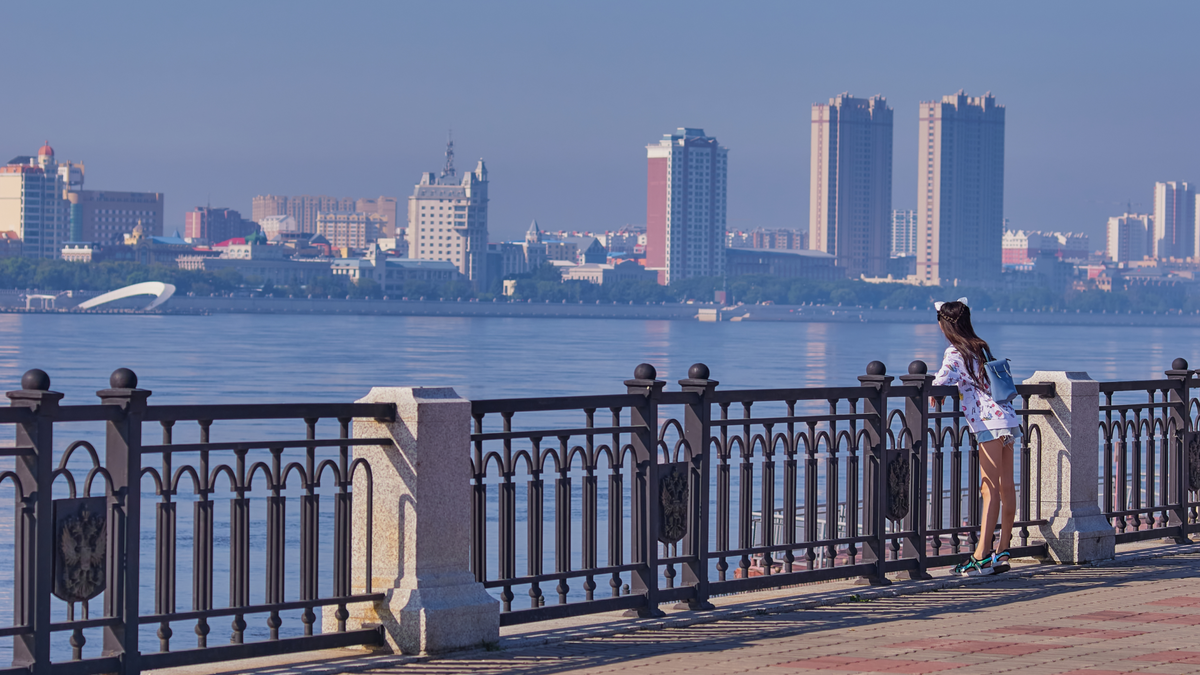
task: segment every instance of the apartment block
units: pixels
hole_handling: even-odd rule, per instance
[[[812,248],[832,255],[852,279],[862,276],[878,277],[886,273],[890,242],[893,133],[893,112],[882,95],[862,100],[845,93],[829,100],[829,104],[813,104],[811,116],[811,152],[809,242]]]
[[[1109,218],[1106,230],[1106,255],[1111,261],[1120,263],[1143,260],[1146,256],[1153,256],[1155,231],[1154,220],[1152,215],[1126,213],[1122,216]]]
[[[356,211],[344,211],[318,214],[317,234],[324,236],[333,247],[364,250],[380,238],[387,221],[384,215]]]
[[[915,256],[917,245],[917,212],[913,210],[893,210],[891,222],[891,238],[890,255],[894,257],[905,256]]]
[[[1186,182],[1173,181],[1156,183],[1154,197],[1154,243],[1152,255],[1162,259],[1176,258],[1180,259],[1200,257],[1198,246],[1200,240],[1197,236],[1197,194],[1194,186]]]
[[[1031,264],[1040,258],[1054,258],[1070,262],[1087,262],[1090,255],[1090,239],[1087,234],[1077,233],[1048,232],[1019,230],[1013,231],[1005,231],[1002,241],[1002,264],[1006,266]]]
[[[354,211],[358,202],[354,199],[335,198],[322,195],[303,195],[294,197],[270,195],[261,195],[253,198],[251,220],[257,223],[270,216],[290,215],[296,220],[300,232],[307,234],[315,234],[317,226],[317,219],[320,213],[329,212]]]
[[[665,134],[659,142],[647,146],[648,177],[647,182],[647,223],[646,266],[659,271],[659,282],[665,284],[688,277],[722,276],[725,271],[726,196],[727,192],[727,149],[719,145],[716,138],[705,135],[704,129],[680,128],[675,133]]]
[[[244,237],[259,230],[255,222],[244,219],[238,211],[224,208],[197,207],[194,211],[185,214],[185,239],[203,241],[215,244],[234,238]]]
[[[997,104],[990,92],[981,97],[969,97],[962,90],[939,101],[920,103],[919,125],[918,222],[916,249],[918,280],[929,285],[963,282],[985,282],[997,280],[1002,269],[1005,118],[1005,108]]]
[[[158,193],[80,190],[68,192],[66,196],[69,206],[70,239],[75,242],[93,242],[101,244],[118,244],[123,242],[125,236],[131,234],[137,225],[141,224],[145,233],[151,236],[162,236],[164,232],[164,194]]]

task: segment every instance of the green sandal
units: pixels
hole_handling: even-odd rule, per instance
[[[992,564],[992,556],[989,556],[982,560],[977,559],[971,554],[967,560],[957,565],[952,569],[951,573],[957,576],[985,576],[995,573]]]

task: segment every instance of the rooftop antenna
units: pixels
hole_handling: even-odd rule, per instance
[[[456,174],[453,163],[454,159],[454,153],[452,135],[452,129],[448,133],[448,137],[446,155],[446,163],[441,175],[442,178],[454,178]]]

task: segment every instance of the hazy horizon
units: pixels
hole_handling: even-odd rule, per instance
[[[700,127],[730,149],[728,227],[808,228],[810,106],[847,91],[857,96],[884,95],[894,110],[893,208],[916,206],[917,104],[963,89],[973,96],[989,91],[1007,108],[1005,213],[1013,228],[1086,232],[1100,249],[1105,220],[1127,208],[1149,212],[1154,181],[1200,181],[1195,87],[1187,85],[1198,49],[1193,37],[1200,7],[1193,3],[921,4],[683,3],[399,3],[221,2],[198,5],[45,3],[8,5],[0,33],[12,50],[1,79],[9,99],[0,118],[0,160],[33,153],[48,139],[59,157],[87,164],[87,189],[164,192],[167,233],[183,228],[183,213],[203,204],[235,208],[248,217],[254,194],[408,197],[421,172],[441,168],[447,129],[453,129],[460,172],[486,159],[490,176],[489,232],[493,241],[518,237],[533,218],[545,229],[601,230],[645,222],[646,145],[678,127]]]

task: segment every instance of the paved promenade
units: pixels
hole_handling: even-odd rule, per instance
[[[529,640],[515,634],[505,638],[499,651],[469,653],[371,670],[378,675],[458,674],[659,673],[719,674],[732,673],[1002,673],[1104,675],[1119,673],[1200,673],[1200,552],[1188,546],[1186,552],[1145,559],[1146,552],[1124,554],[1108,565],[1083,567],[1017,566],[1008,574],[989,579],[924,582],[941,588],[908,595],[894,595],[897,587],[861,590],[858,601],[688,625],[576,639],[555,644],[503,647]],[[767,604],[759,612],[780,611]]]
[[[1163,545],[1156,542],[1123,549],[1115,559],[1096,566],[1014,565],[1011,572],[993,577],[958,579],[939,569],[931,581],[902,581],[888,587],[872,588],[836,583],[717,598],[715,612],[671,611],[663,619],[627,619],[611,614],[505,628],[497,648],[434,657],[371,655],[351,650],[333,650],[155,671],[161,675],[221,675],[239,673],[262,675],[426,675],[689,674],[837,675],[847,673],[1027,673],[1031,675],[1200,674],[1200,545]]]

